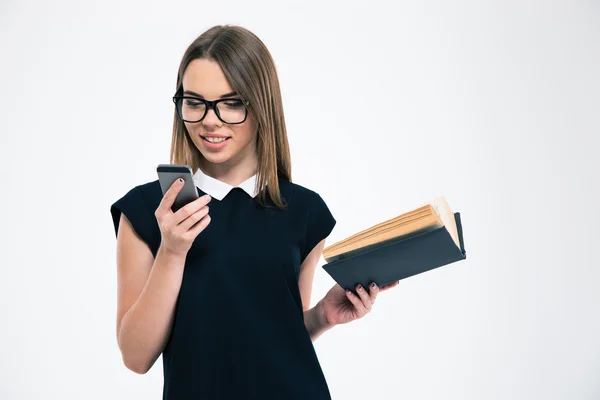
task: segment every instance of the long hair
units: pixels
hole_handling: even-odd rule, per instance
[[[190,62],[196,59],[211,59],[219,64],[231,86],[242,98],[249,101],[249,111],[257,123],[257,151],[258,161],[256,189],[260,189],[258,196],[259,202],[265,207],[266,190],[275,205],[280,208],[285,207],[279,188],[278,177],[291,182],[291,159],[278,77],[273,59],[265,44],[254,34],[248,30],[239,26],[225,25],[217,25],[204,32],[191,43],[183,55],[178,71],[176,89],[177,94],[181,93],[183,75]],[[189,165],[194,172],[200,165],[203,156],[193,143],[185,126],[174,111],[174,118],[170,157],[171,163]]]

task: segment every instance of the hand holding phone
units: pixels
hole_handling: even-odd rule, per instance
[[[191,168],[187,165],[171,164],[159,164],[157,167],[157,172],[162,192],[164,196],[169,189],[177,179],[182,178],[184,181],[184,185],[178,193],[173,202],[172,211],[175,212],[188,203],[199,198],[198,192],[193,180],[193,176]]]
[[[207,205],[211,197],[207,195],[199,197],[196,187],[193,181],[190,167],[185,165],[161,164],[157,169],[161,186],[163,197],[155,213],[162,237],[161,246],[173,253],[185,256],[191,247],[198,234],[203,231],[210,222],[209,209]]]

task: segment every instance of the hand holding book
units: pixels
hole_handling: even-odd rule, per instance
[[[371,311],[374,305],[378,294],[394,287],[398,285],[399,281],[395,281],[380,287],[373,282],[367,287],[360,285],[355,286],[356,294],[349,289],[345,290],[338,284],[334,285],[317,305],[317,309],[322,313],[324,326],[329,327],[350,322],[363,317]]]

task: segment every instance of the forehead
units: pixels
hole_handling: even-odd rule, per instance
[[[182,80],[183,90],[190,90],[208,99],[218,98],[222,95],[233,91],[220,66],[217,62],[211,60],[201,59],[196,59],[189,63],[184,73]]]

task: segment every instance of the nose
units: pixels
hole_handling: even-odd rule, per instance
[[[222,123],[218,117],[217,118],[216,111],[212,108],[214,107],[209,107],[205,116],[202,121],[204,125],[209,125],[207,126],[214,125],[221,125]]]

